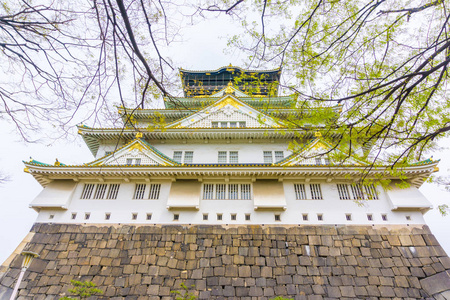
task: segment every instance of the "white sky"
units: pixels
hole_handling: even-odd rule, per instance
[[[22,160],[29,160],[30,156],[39,161],[53,163],[57,157],[62,163],[80,164],[94,160],[92,156],[81,137],[71,138],[72,141],[59,140],[48,145],[40,144],[24,144],[11,125],[3,121],[0,124],[0,170],[11,176],[10,180],[0,186],[0,263],[6,259],[29,231],[37,215],[38,214],[27,206],[43,188],[28,174],[23,172]],[[222,52],[226,45],[226,39],[217,40],[217,36],[225,36],[233,32],[229,22],[219,18],[201,24],[191,29],[191,33],[183,35],[188,37],[186,42],[174,46],[170,54],[177,61],[176,66],[188,69],[213,69],[230,64],[240,66],[244,57],[238,57],[235,52],[227,56]],[[426,214],[426,221],[446,251],[450,254],[450,216],[443,217],[434,209]],[[441,188],[430,184],[424,184],[421,190],[435,206],[445,203],[450,204],[450,193],[446,192]],[[450,167],[449,149],[434,154],[435,159],[441,158],[440,168],[445,174]],[[76,136],[76,128],[72,129],[73,136]]]

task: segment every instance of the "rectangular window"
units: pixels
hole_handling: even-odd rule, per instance
[[[72,213],[71,215],[71,219],[74,220],[76,219],[77,215],[77,213]]]
[[[223,214],[217,214],[217,220],[221,221],[223,218]]]
[[[138,214],[139,213],[132,213],[132,220],[137,220]]]
[[[179,214],[174,214],[173,216],[173,220],[176,221],[180,220],[179,219]]]
[[[315,200],[321,200],[323,199],[322,195],[321,188],[320,184],[310,184],[311,196],[312,199]]]
[[[251,185],[249,184],[242,184],[240,185],[241,189],[241,200],[250,200],[251,198]]]
[[[282,151],[275,151],[275,162],[282,161],[280,160],[284,159],[284,152]]]
[[[208,220],[208,214],[203,214],[203,220],[206,220],[204,221]]]
[[[303,184],[294,184],[294,188],[297,201],[298,200],[303,200],[307,199],[306,194],[305,185]]]
[[[232,214],[230,215],[231,217],[232,222],[233,221],[237,220],[237,214]]]
[[[302,214],[303,221],[308,221],[308,214]]]
[[[228,187],[228,199],[233,200],[239,199],[238,198],[238,184],[229,184]]]
[[[349,200],[351,199],[350,196],[348,189],[348,185],[346,184],[337,184],[337,187],[340,200]]]
[[[161,184],[151,184],[150,187],[149,199],[154,200],[155,200],[159,199],[161,187]]]
[[[126,165],[132,165],[133,161],[133,159],[129,158],[127,159],[126,160]]]
[[[275,221],[281,221],[281,215],[279,214],[275,214],[274,217]]]
[[[109,188],[107,195],[107,199],[117,199],[118,192],[119,190],[120,184],[111,184],[110,183]]]
[[[407,221],[411,221],[411,216],[410,215],[406,215],[405,217]]]
[[[330,165],[331,163],[330,164],[330,159],[328,158],[326,158],[324,159],[325,165]]]
[[[361,187],[361,185],[357,184],[353,184],[351,185],[350,185],[352,193],[353,199],[357,200],[361,200],[365,198],[364,197]]]
[[[212,128],[218,128],[219,127],[219,123],[217,122],[212,122],[211,125],[212,123]]]
[[[346,220],[349,221],[353,220],[352,219],[352,215],[350,214],[346,214],[345,217],[346,215]]]
[[[246,122],[239,122],[239,127],[241,128],[245,128],[246,126]]]
[[[90,218],[90,213],[85,213],[85,220],[89,220]]]
[[[226,188],[226,184],[216,184],[216,198],[217,200],[221,200],[225,199]]]
[[[388,221],[387,215],[385,214],[380,215],[382,216],[382,220],[384,221]]]
[[[249,214],[245,214],[245,219],[246,221],[250,221],[251,219],[251,215]]]
[[[237,126],[237,122],[230,122],[230,128],[236,128]]]
[[[218,154],[218,163],[227,163],[227,152],[225,151],[219,151]]]
[[[49,217],[49,219],[54,219],[54,214],[50,214]]]
[[[251,200],[251,184],[224,184],[203,184],[203,199],[206,200]]]
[[[146,218],[146,220],[151,220],[152,218],[152,214],[151,213],[147,213]]]
[[[322,159],[320,158],[315,158],[315,161],[316,165],[322,165]]]
[[[208,200],[209,200],[213,199],[214,191],[214,184],[204,184],[203,189],[203,199]]]
[[[323,214],[317,214],[317,217],[318,221],[323,221]]]
[[[107,186],[107,184],[98,184],[95,191],[93,199],[104,199],[105,194]]]
[[[220,127],[223,128],[227,128],[228,126],[227,127],[227,122],[220,122]]]
[[[136,184],[135,192],[134,195],[134,199],[144,199],[145,189],[146,191],[146,184]]]
[[[272,152],[273,151],[263,151],[264,164],[265,163],[273,163]]]
[[[379,199],[375,186],[372,184],[368,185],[366,185],[364,186],[366,193],[368,201],[369,200],[377,200]]]
[[[238,151],[230,151],[229,154],[229,163],[238,163]]]
[[[105,220],[110,220],[111,214],[109,213],[105,213]]]
[[[368,221],[373,221],[373,215],[371,214],[367,214],[367,217]]]
[[[91,198],[94,187],[94,184],[85,184],[83,190],[81,197],[81,199],[89,199]]]
[[[173,161],[174,160],[177,162],[182,163],[182,151],[174,151],[173,157]]]
[[[184,163],[192,163],[193,161],[193,151],[185,151],[184,158]]]
[[[141,165],[141,158],[136,158],[135,161],[135,163],[133,164],[137,165]]]

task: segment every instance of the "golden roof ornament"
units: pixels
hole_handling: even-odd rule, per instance
[[[230,81],[227,86],[225,90],[225,93],[228,94],[232,94],[234,91],[232,82]]]
[[[136,138],[138,138],[138,139],[143,137],[143,136],[142,132],[137,132],[136,134]]]
[[[56,166],[60,166],[61,163],[59,162],[57,158],[56,159],[56,160],[54,164]]]
[[[321,132],[316,132],[314,133],[315,137],[321,137],[322,136]]]

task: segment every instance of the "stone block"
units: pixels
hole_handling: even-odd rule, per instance
[[[450,271],[445,271],[423,279],[420,282],[424,290],[430,295],[432,295],[440,293],[445,291],[450,290]]]

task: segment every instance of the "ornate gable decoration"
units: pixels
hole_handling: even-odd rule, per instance
[[[334,148],[332,144],[331,144],[321,137],[316,137],[308,143],[299,151],[291,155],[275,164],[279,166],[289,166],[312,165],[320,166],[341,165],[350,165],[361,166],[365,164],[364,162],[356,158],[346,158],[345,161],[344,163],[338,161],[334,158],[341,156],[346,157],[348,156],[340,149]]]
[[[168,128],[231,128],[235,127],[264,128],[278,128],[285,127],[273,118],[261,112],[241,101],[236,96],[229,94],[227,94],[213,104],[187,117],[177,121],[169,125]]]
[[[138,138],[123,147],[118,149],[112,153],[91,163],[87,164],[89,166],[116,165],[132,166],[145,165],[171,166],[178,165],[178,163],[169,158],[144,141]]]

